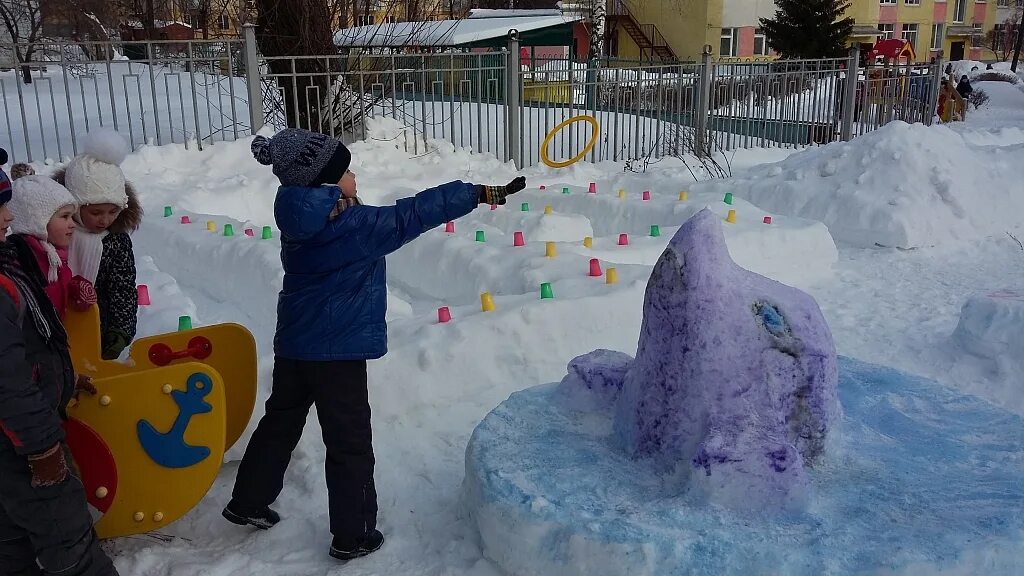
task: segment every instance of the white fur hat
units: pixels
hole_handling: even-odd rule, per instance
[[[47,241],[47,227],[51,218],[61,208],[69,205],[77,207],[77,203],[71,192],[49,177],[36,175],[29,175],[14,181],[12,199],[7,205],[13,217],[10,228],[11,234],[26,234],[39,239],[47,253],[51,269],[46,273],[50,282],[57,281],[57,270],[62,265],[55,248]]]
[[[119,134],[109,129],[99,129],[89,133],[84,143],[83,153],[75,157],[69,164],[66,170],[65,181],[67,188],[75,197],[80,205],[113,204],[123,208],[127,207],[128,197],[125,188],[125,177],[119,165],[123,162],[129,151],[127,143]]]

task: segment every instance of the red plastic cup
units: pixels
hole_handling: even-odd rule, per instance
[[[619,234],[618,245],[623,246],[629,245],[628,235],[625,233]]]
[[[525,246],[525,242],[523,232],[517,230],[514,234],[514,247],[520,247]]]
[[[497,209],[497,205],[495,204],[491,204],[490,206],[490,210],[493,211],[494,211]]]
[[[139,284],[137,287],[138,301],[138,306],[147,306],[151,305],[151,301],[149,293],[148,286]]]
[[[447,323],[451,321],[451,316],[450,311],[448,307],[440,307],[438,310],[438,323]]]
[[[772,217],[770,216],[764,216],[763,221],[764,224],[772,224]]]
[[[589,185],[588,193],[591,194],[596,194],[597,192],[596,187],[596,183],[592,181]]]
[[[254,230],[251,228],[246,228],[244,231],[245,236],[254,237]]]
[[[649,201],[651,198],[650,191],[644,191],[642,194],[642,200],[645,201]]]
[[[599,261],[596,257],[590,260],[590,265],[589,276],[594,277],[599,277],[604,276]]]
[[[189,216],[185,215],[181,216],[180,223],[183,224],[191,224],[191,221]]]
[[[455,233],[455,229],[454,222],[450,221],[446,223],[445,229],[445,233],[451,234]]]

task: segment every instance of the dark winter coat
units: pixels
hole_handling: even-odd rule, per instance
[[[17,452],[26,455],[42,453],[64,438],[60,421],[74,391],[74,371],[68,352],[67,336],[43,288],[43,275],[24,241],[15,237],[0,243],[0,271],[3,288],[0,292],[0,427]]]
[[[956,89],[962,98],[967,99],[973,92],[973,87],[968,79],[963,79],[957,84]]]
[[[133,185],[126,180],[125,189],[128,200],[128,205],[109,228],[109,232],[103,240],[103,252],[95,284],[100,317],[103,358],[114,359],[134,339],[137,329],[138,296],[137,291],[137,273],[130,234],[138,229],[143,217],[143,212]],[[55,172],[53,178],[63,185],[65,180],[65,169]]]
[[[347,208],[331,221],[328,217],[340,198],[340,189],[335,186],[313,188],[281,187],[275,199],[275,219],[281,231],[281,256],[285,275],[278,303],[278,321],[274,344],[276,355],[295,360],[356,360],[381,358],[387,351],[387,331],[385,319],[387,299],[385,257],[429,229],[468,214],[478,205],[479,193],[475,185],[455,181],[400,200],[394,206],[378,207],[359,205]]]

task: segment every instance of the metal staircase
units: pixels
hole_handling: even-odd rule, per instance
[[[663,62],[676,62],[678,58],[658,29],[655,24],[644,24],[640,23],[623,0],[611,0],[609,4],[607,17],[610,21],[623,28],[640,49],[642,59],[654,60],[659,59]]]

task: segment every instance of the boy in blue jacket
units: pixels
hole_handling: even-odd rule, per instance
[[[279,297],[272,392],[266,403],[266,411],[251,439],[238,470],[231,500],[222,513],[231,522],[268,530],[281,519],[270,506],[280,494],[291,455],[300,438],[311,405],[316,405],[326,447],[326,468],[332,541],[329,553],[334,558],[347,561],[379,550],[385,537],[376,528],[377,503],[373,475],[374,463],[367,386],[366,360],[381,358],[387,351],[385,256],[432,228],[470,213],[479,204],[505,204],[505,197],[525,188],[525,178],[518,177],[506,186],[481,186],[455,181],[400,200],[394,206],[376,207],[363,205],[357,197],[355,176],[349,169],[351,154],[341,142],[328,136],[299,129],[287,129],[268,139],[257,135],[251,147],[258,162],[272,166],[281,183],[273,207],[281,235],[281,255],[285,276]]]

